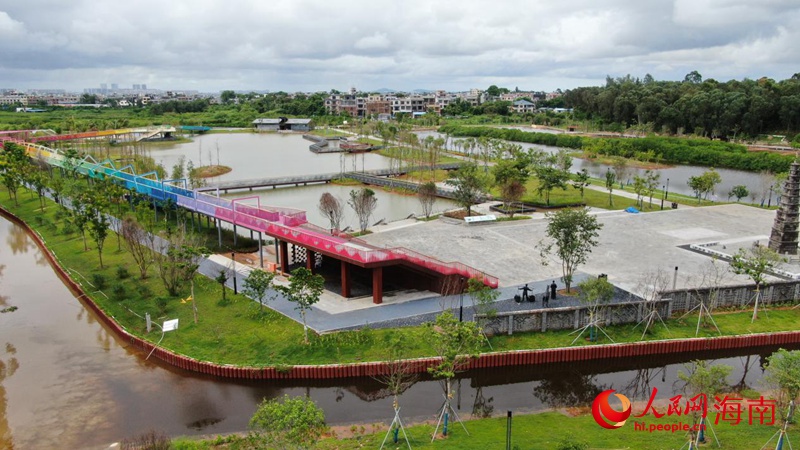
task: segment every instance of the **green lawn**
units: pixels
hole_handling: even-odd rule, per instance
[[[298,323],[270,310],[260,314],[257,304],[241,296],[228,295],[230,302],[222,303],[220,285],[202,276],[195,276],[195,293],[200,319],[198,324],[193,324],[191,306],[179,302],[190,293],[187,285],[179,297],[168,297],[153,267],[147,280],[136,280],[136,266],[124,247],[117,251],[116,235],[107,239],[104,254],[105,268],[100,268],[93,242],[89,240],[90,250],[85,252],[79,233],[65,234],[62,222],[54,217],[58,206],[48,201],[44,214],[39,212],[37,199],[21,188],[19,193],[20,207],[15,207],[6,194],[0,195],[0,203],[36,228],[65,267],[79,273],[90,281],[100,274],[106,281],[105,295],[89,294],[97,303],[132,333],[157,342],[161,333],[146,334],[142,317],[146,311],[159,320],[178,318],[181,323],[180,332],[167,334],[162,344],[166,348],[198,359],[227,364],[255,366],[342,363],[381,360],[387,357],[385,348],[394,347],[402,348],[407,358],[433,355],[424,327],[353,331],[314,336],[310,345],[302,344],[302,328]],[[716,312],[715,318],[724,335],[744,334],[774,331],[796,330],[800,315],[800,310],[773,310],[751,325],[749,312]],[[544,333],[533,332],[491,337],[491,342],[495,351],[565,347],[570,346],[574,337],[566,330]],[[668,320],[669,331],[659,325],[652,330],[646,339],[671,339],[694,337],[696,321],[690,318],[686,320]],[[630,325],[608,327],[608,332],[616,342],[631,342],[640,340],[641,330]],[[126,266],[132,277],[121,279],[116,275],[119,266]],[[717,335],[715,330],[702,327],[700,337]],[[595,345],[609,342],[588,343],[582,340],[575,345]]]
[[[587,414],[572,416],[556,412],[545,412],[537,414],[515,415],[512,421],[512,448],[518,449],[545,450],[557,449],[566,442],[587,444],[587,449],[606,450],[632,449],[636,450],[677,449],[688,442],[688,435],[681,431],[639,431],[634,429],[634,420],[643,421],[648,425],[677,424],[681,419],[673,416],[656,419],[649,415],[640,419],[630,418],[625,426],[615,430],[607,430],[596,424],[591,416]],[[457,424],[452,423],[447,437],[441,437],[441,426],[438,439],[431,443],[431,438],[435,425],[425,424],[408,427],[407,431],[411,447],[417,449],[446,449],[480,450],[505,448],[507,417],[498,417],[464,422],[469,435]],[[745,422],[735,426],[722,422],[718,425],[713,425],[715,413],[710,410],[709,418],[720,441],[722,450],[749,450],[761,448],[777,430],[776,426],[760,425],[749,425]],[[342,450],[366,448],[376,449],[380,447],[387,430],[386,425],[365,425],[363,434],[356,426],[356,436],[343,439],[330,437],[321,440],[313,448],[323,450]],[[212,441],[197,441],[189,439],[177,439],[174,443],[175,448],[189,450],[224,448],[236,449],[247,448],[243,441],[235,436],[227,439],[219,439],[219,446]],[[386,448],[394,449],[408,448],[402,438],[397,445],[393,445],[390,437]],[[700,448],[719,448],[713,443],[713,437],[709,435],[705,444]],[[386,421],[391,420],[392,410],[387,410]],[[790,430],[790,438],[797,433],[794,425]],[[683,423],[691,423],[691,418],[685,418]],[[560,447],[565,448],[583,448],[579,447]]]

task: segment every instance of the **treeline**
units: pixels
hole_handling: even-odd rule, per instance
[[[767,171],[778,173],[787,171],[795,157],[766,152],[748,152],[745,146],[725,142],[702,139],[690,139],[670,137],[620,138],[600,138],[558,134],[527,132],[516,129],[485,127],[467,127],[455,125],[444,125],[438,131],[452,136],[467,137],[483,137],[580,150],[590,155],[598,154],[641,159],[640,155],[651,155],[647,160],[656,160],[670,163],[729,168],[748,171]]]
[[[736,80],[721,82],[711,79],[703,80],[701,75],[695,71],[688,74],[682,82],[668,81],[656,81],[648,74],[642,80],[628,76],[620,78],[607,77],[605,87],[582,87],[566,91],[563,97],[566,106],[575,109],[576,118],[593,120],[600,125],[614,124],[623,129],[636,126],[646,128],[656,132],[673,134],[686,133],[702,136],[736,137],[755,136],[765,133],[787,133],[791,136],[800,131],[800,73],[779,82],[768,78]]]

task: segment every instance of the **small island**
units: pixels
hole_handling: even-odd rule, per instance
[[[232,171],[232,167],[221,165],[209,165],[196,168],[192,170],[191,176],[201,178],[209,178],[218,176],[226,174]]]

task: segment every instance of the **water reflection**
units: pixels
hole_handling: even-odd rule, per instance
[[[14,448],[11,430],[8,423],[7,416],[7,399],[5,385],[5,379],[12,377],[19,367],[19,362],[14,356],[16,353],[16,348],[10,343],[5,343],[5,353],[0,358],[0,449],[10,449]]]
[[[556,408],[590,404],[598,394],[607,389],[605,385],[598,385],[593,375],[582,374],[579,372],[570,371],[558,376],[552,376],[541,380],[537,386],[533,389],[534,397],[538,398],[544,404],[552,408]]]

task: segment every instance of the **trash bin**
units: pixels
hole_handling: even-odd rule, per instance
[[[514,297],[514,301],[518,303],[521,303],[522,300],[520,295],[519,294],[515,294]]]
[[[678,209],[678,204],[676,202],[672,202],[672,209]]]

